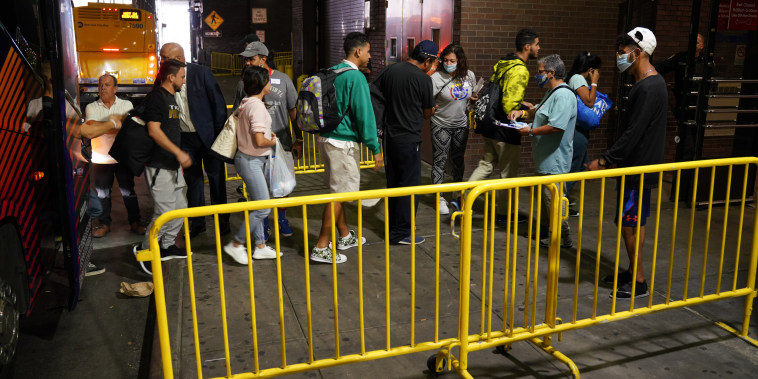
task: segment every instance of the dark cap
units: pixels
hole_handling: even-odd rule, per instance
[[[415,46],[414,51],[423,53],[431,58],[437,58],[439,51],[438,46],[433,41],[427,40],[423,40]]]
[[[242,42],[248,44],[252,42],[260,41],[259,37],[254,33],[250,33],[252,34],[247,34],[244,38]]]

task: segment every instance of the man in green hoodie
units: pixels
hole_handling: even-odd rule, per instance
[[[335,77],[334,86],[336,91],[337,105],[340,114],[347,113],[335,130],[318,135],[318,141],[325,168],[324,179],[331,193],[356,192],[360,190],[360,150],[359,141],[373,152],[375,162],[374,171],[379,170],[384,162],[377,136],[376,123],[367,81],[361,70],[367,66],[370,56],[370,44],[367,36],[359,31],[347,34],[343,47],[347,58],[331,69],[351,68]],[[322,216],[322,223],[318,240],[310,255],[310,261],[331,263],[333,259],[338,263],[346,262],[346,256],[338,252],[334,257],[331,243],[332,221],[337,228],[336,250],[341,251],[366,243],[365,236],[360,239],[354,230],[349,230],[345,218],[344,208],[340,202],[333,202],[334,222],[332,218],[332,207],[327,203]]]
[[[523,103],[525,92],[528,82],[529,72],[526,66],[527,59],[537,59],[540,48],[538,33],[528,29],[521,29],[515,38],[516,52],[511,53],[500,59],[494,67],[494,72],[491,80],[498,80],[503,92],[501,103],[504,116],[508,115],[514,110],[522,109],[522,105],[531,108],[531,104]],[[485,126],[477,126],[476,131],[484,136],[483,157],[468,181],[473,181],[489,179],[496,164],[500,172],[500,178],[518,177],[521,137],[518,130],[491,125]],[[496,223],[501,224],[507,222],[507,201],[501,194],[498,195],[496,215]]]

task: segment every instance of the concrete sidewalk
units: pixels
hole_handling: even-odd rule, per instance
[[[393,347],[411,344],[411,327],[415,343],[434,340],[436,231],[440,231],[439,339],[451,338],[457,333],[458,309],[459,242],[450,235],[447,215],[436,225],[434,198],[423,195],[417,216],[417,233],[427,240],[417,247],[413,266],[409,246],[390,246],[389,257],[385,256],[383,202],[363,209],[365,238],[361,271],[355,248],[347,251],[348,262],[337,266],[339,337],[335,340],[335,320],[331,265],[309,264],[312,327],[309,335],[305,269],[306,257],[317,235],[322,206],[307,206],[309,247],[303,240],[302,208],[290,209],[288,215],[296,234],[281,238],[281,288],[277,287],[276,261],[255,261],[253,265],[256,325],[258,351],[254,352],[248,269],[233,262],[225,253],[217,257],[213,230],[191,240],[203,377],[226,376],[226,366],[220,300],[220,276],[223,272],[232,374],[252,371],[256,352],[261,369],[283,365],[282,348],[286,351],[286,364],[308,361],[308,340],[312,335],[314,360],[334,356],[338,344],[340,356],[361,353],[358,286],[359,270],[363,274],[364,297],[365,351],[384,349],[388,344]],[[713,324],[720,320],[740,329],[745,299],[739,298],[691,307],[681,308],[567,332],[560,343],[555,337],[552,345],[573,360],[584,377],[613,377],[642,375],[653,377],[751,376],[758,361],[758,349]],[[185,261],[172,261],[166,266],[168,309],[175,377],[197,377],[188,274]],[[528,342],[517,342],[505,356],[494,349],[470,353],[469,369],[475,377],[570,377],[567,367]],[[419,378],[433,376],[426,368],[426,359],[437,351],[432,351],[300,373],[291,377],[366,377]],[[577,314],[580,319],[592,313],[595,254],[598,208],[590,202],[598,200],[599,182],[588,183],[585,208]],[[711,248],[709,258],[703,260],[703,240],[706,229],[706,212],[696,209],[688,297],[697,296],[704,261],[707,290],[717,279],[719,248]],[[663,202],[655,289],[651,295],[655,305],[666,300],[669,245],[671,241],[670,216],[674,203]],[[572,317],[576,248],[562,249],[557,313],[567,323]],[[671,300],[682,298],[690,209],[680,207],[671,288]],[[613,271],[616,235],[612,219],[614,208],[612,179],[606,185],[600,277]],[[472,240],[472,286],[470,334],[480,331],[481,301],[482,238],[480,234]],[[494,255],[495,291],[492,318],[493,330],[499,329],[510,315],[503,311],[504,250]],[[524,325],[524,314],[531,315],[530,293],[525,293],[526,278],[516,279],[515,327]],[[295,196],[325,193],[320,174],[299,175]],[[536,319],[539,324],[545,312],[538,299],[544,295],[545,250],[541,254],[531,265],[539,261],[540,281],[531,286],[537,289]],[[362,171],[362,189],[383,188],[384,172]],[[713,209],[711,246],[719,246],[724,207]],[[746,209],[742,242],[743,258],[752,239],[753,208]],[[597,299],[598,315],[610,311],[609,287],[601,282]],[[526,270],[526,238],[518,237],[518,272]],[[722,289],[731,289],[734,262],[726,257]],[[385,273],[389,270],[390,330],[387,334]],[[650,219],[644,257],[651,257],[654,219]],[[357,207],[353,204],[346,206],[348,225],[356,225]],[[745,282],[748,261],[741,259],[738,272],[739,288]],[[740,231],[732,227],[727,233],[728,249],[733,249]],[[730,206],[729,225],[737,225],[738,207]],[[411,303],[411,275],[416,275],[415,302]],[[575,242],[579,218],[569,218]],[[617,311],[628,310],[629,301],[617,301]],[[233,214],[233,231],[242,221],[242,214]],[[496,232],[496,246],[506,238],[506,232]],[[648,298],[636,299],[636,308],[647,306]],[[754,314],[749,335],[758,336]],[[526,210],[528,192],[521,194],[521,207]],[[429,183],[429,167],[424,165],[424,185]],[[625,252],[621,246],[621,267],[626,267]],[[232,236],[222,236],[221,246]],[[159,359],[156,344],[153,359]],[[279,296],[282,304],[280,324]],[[284,343],[279,338],[283,327]]]

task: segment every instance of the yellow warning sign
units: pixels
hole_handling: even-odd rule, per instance
[[[214,10],[204,19],[205,23],[214,31],[224,22],[223,18]]]

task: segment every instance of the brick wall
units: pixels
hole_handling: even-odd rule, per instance
[[[492,0],[455,0],[453,39],[464,47],[471,68],[478,77],[490,77],[493,66],[500,57],[515,50],[515,35],[522,28],[531,28],[540,34],[541,56],[557,53],[562,57],[568,70],[579,52],[586,50],[601,57],[603,64],[598,89],[616,100],[619,75],[615,65],[615,36],[623,30],[619,18],[622,1],[536,0],[496,1]],[[635,13],[631,22],[652,25],[659,43],[652,61],[665,59],[674,53],[687,48],[692,2],[683,0],[651,1],[632,0],[633,7],[641,10]],[[342,59],[342,39],[346,33],[355,30],[362,31],[363,0],[324,0],[322,10],[323,15],[321,46],[324,50],[321,56],[326,64],[333,64]],[[384,67],[385,21],[385,0],[372,0],[372,30],[368,31],[372,46],[372,65],[376,73]],[[592,132],[588,148],[589,157],[596,157],[616,139],[617,109],[612,109],[606,114],[597,130]],[[733,137],[712,137],[706,140],[704,157],[727,156],[732,149]],[[483,138],[472,132],[467,148],[466,177],[473,171],[482,155]],[[523,138],[520,173],[524,175],[534,172],[529,138]],[[667,130],[666,159],[672,162],[675,151],[676,122],[669,111],[669,126]],[[741,76],[741,68],[717,61],[717,74],[724,76]],[[531,79],[524,100],[538,102],[545,91],[537,87]],[[720,40],[716,57],[724,60],[734,55],[734,44],[725,44]],[[705,0],[702,5],[700,30],[706,32],[711,1]],[[537,61],[528,61],[527,66],[532,74],[536,72]],[[673,77],[670,73],[665,79],[673,84]],[[670,100],[670,110],[674,105],[673,96]]]
[[[489,77],[492,73],[492,68],[499,58],[515,50],[515,37],[519,29],[528,28],[535,30],[540,36],[540,56],[559,53],[569,70],[575,56],[581,51],[586,50],[601,57],[603,61],[599,83],[600,92],[613,94],[617,77],[614,40],[617,33],[618,4],[613,1],[578,1],[574,0],[552,1],[533,1],[521,0],[504,2],[481,0],[456,0],[456,6],[460,3],[460,26],[454,28],[460,36],[460,42],[466,52],[470,67],[477,76]],[[610,118],[608,114],[603,119],[599,128],[592,133],[588,148],[590,158],[599,155],[607,146],[608,122]],[[465,176],[469,176],[478,163],[482,153],[483,140],[481,136],[472,133],[469,138]],[[522,175],[534,172],[529,138],[523,138],[520,171]],[[524,100],[537,103],[546,91],[538,88],[531,79]],[[536,60],[526,62],[531,75],[535,75],[537,66]]]

